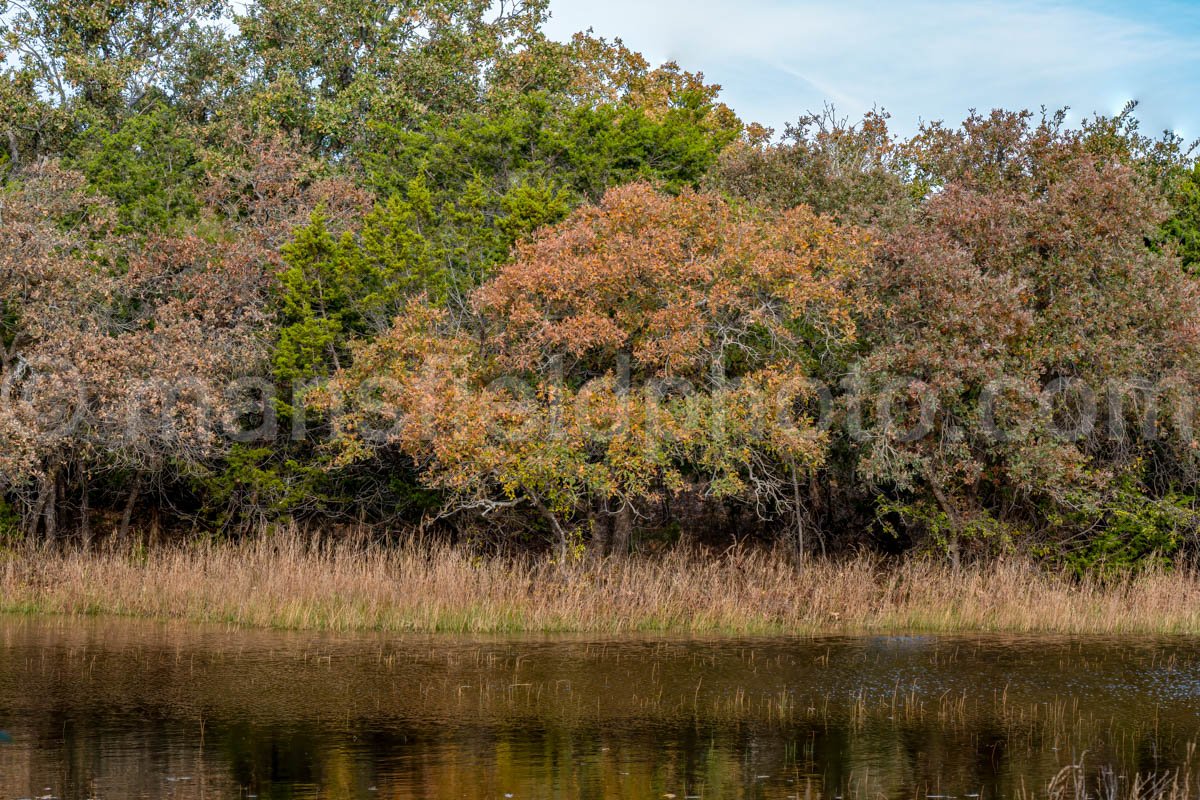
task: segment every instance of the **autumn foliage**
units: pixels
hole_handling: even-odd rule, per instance
[[[623,44],[581,33],[566,43],[545,38],[546,3],[416,2],[397,9],[374,0],[261,0],[233,10],[205,0],[126,0],[93,4],[40,2],[0,9],[6,52],[0,98],[0,542],[116,542],[190,535],[247,536],[282,525],[334,530],[347,523],[393,537],[415,528],[503,549],[551,547],[560,563],[589,552],[619,554],[681,540],[717,545],[747,537],[807,553],[913,549],[963,560],[1019,550],[1084,569],[1126,569],[1195,553],[1200,447],[1193,390],[1200,376],[1197,169],[1185,142],[1140,133],[1133,110],[1068,126],[1065,115],[996,111],[898,137],[881,111],[852,124],[831,111],[804,115],[779,135],[738,119],[703,76],[670,63],[655,67]]]
[[[788,507],[784,488],[823,462],[825,435],[794,406],[807,395],[806,372],[822,351],[846,346],[854,337],[853,313],[863,306],[856,289],[868,257],[868,239],[804,208],[772,213],[733,207],[714,194],[663,195],[646,184],[611,190],[596,207],[586,207],[517,248],[512,259],[470,297],[481,332],[457,329],[453,321],[419,303],[407,308],[390,331],[356,352],[354,367],[341,375],[333,390],[371,402],[350,417],[345,446],[360,452],[366,443],[357,420],[381,404],[398,415],[396,428],[371,442],[415,456],[429,485],[447,491],[449,503],[486,510],[527,502],[544,515],[565,549],[572,521],[587,520],[598,530],[614,527],[621,546],[627,546],[628,522],[645,501],[665,493],[700,492],[714,499],[737,498],[756,507]]]

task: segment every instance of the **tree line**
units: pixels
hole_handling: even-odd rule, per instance
[[[430,530],[495,549],[550,549],[560,560],[686,541],[717,544],[744,537],[787,546],[800,558],[855,549],[937,552],[955,561],[1020,551],[1086,570],[1168,563],[1196,549],[1199,448],[1194,394],[1200,367],[1200,169],[1178,135],[1145,136],[1133,108],[1068,125],[1065,112],[991,111],[898,137],[881,111],[851,122],[827,108],[777,132],[738,118],[704,76],[671,63],[655,67],[620,42],[582,33],[564,43],[547,39],[545,0],[262,0],[231,6],[219,0],[0,0],[0,152],[0,540],[54,542],[250,535],[284,525],[331,531],[350,525],[397,537]]]

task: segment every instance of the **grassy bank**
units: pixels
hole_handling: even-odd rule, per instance
[[[103,614],[295,629],[477,632],[556,631],[602,632],[651,631],[743,633],[906,630],[1089,633],[1200,633],[1200,572],[1153,572],[1115,583],[1075,582],[1021,560],[953,570],[943,564],[917,559],[889,564],[864,558],[840,563],[816,563],[800,571],[778,554],[750,551],[709,558],[681,550],[660,556],[581,564],[564,571],[545,560],[482,559],[465,550],[441,545],[393,549],[347,545],[312,549],[296,538],[282,537],[245,543],[166,548],[135,558],[119,553],[16,551],[0,554],[0,612],[54,614]]]

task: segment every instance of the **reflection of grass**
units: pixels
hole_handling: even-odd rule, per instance
[[[52,553],[20,550],[0,556],[0,609],[11,612],[115,615],[212,621],[242,625],[302,629],[412,631],[706,631],[752,633],[842,631],[989,631],[1103,633],[1200,633],[1200,575],[1194,571],[1154,572],[1106,583],[1072,580],[1021,561],[952,570],[942,564],[915,559],[887,565],[864,558],[842,563],[816,563],[799,572],[781,555],[751,551],[708,557],[679,549],[660,556],[582,564],[563,570],[546,561],[530,559],[480,559],[463,550],[441,546],[392,549],[348,546],[310,547],[295,537],[279,536],[246,543],[167,548],[134,560],[123,554]]]
[[[1150,800],[1190,800],[1200,795],[1200,783],[1195,779],[1192,769],[1195,758],[1195,744],[1190,744],[1184,766],[1176,769],[1153,773],[1120,774],[1107,765],[1093,771],[1087,769],[1085,757],[1063,767],[1050,782],[1044,796],[1051,800]],[[1018,796],[1020,800],[1035,800],[1039,795],[1022,791]]]
[[[182,730],[203,731],[211,766],[186,766],[181,754],[172,773],[202,776],[208,768],[229,779],[228,753],[263,760],[255,775],[280,754],[276,745],[295,748],[289,763],[318,761],[322,797],[361,797],[378,782],[380,797],[622,796],[789,797],[854,800],[955,795],[964,800],[994,768],[1001,783],[982,797],[1064,800],[1184,800],[1184,793],[1156,795],[1152,786],[1187,785],[1200,764],[1186,742],[1195,736],[1194,704],[1151,709],[1143,692],[1120,701],[1073,686],[1073,678],[1091,671],[1100,677],[1085,684],[1100,687],[1150,669],[1195,676],[1200,662],[1186,645],[1147,643],[1133,649],[1093,640],[1060,640],[1046,652],[1018,637],[950,637],[909,650],[870,645],[874,637],[820,640],[693,637],[476,637],[335,635],[239,630],[211,626],[11,617],[0,621],[0,706],[19,724],[17,748],[32,746],[31,726],[53,741],[63,734],[57,715],[86,721],[94,709],[161,708]],[[419,765],[390,779],[361,758],[358,742],[380,736],[377,753],[390,752],[403,736],[407,764]],[[997,640],[1020,649],[1037,668],[1021,670],[1010,690],[1006,682],[1017,658],[990,668]],[[0,747],[0,796],[27,796],[26,784],[12,782]],[[111,795],[134,795],[111,787],[142,786],[133,771],[106,781]],[[1103,781],[1144,770],[1137,793]],[[152,737],[115,743],[115,752],[159,747]],[[237,796],[224,782],[206,796]],[[426,784],[422,794],[405,782],[418,773]],[[961,672],[978,680],[943,680]],[[29,773],[54,772],[51,763]],[[1029,679],[1045,674],[1045,687]],[[1143,757],[1149,742],[1156,757]]]

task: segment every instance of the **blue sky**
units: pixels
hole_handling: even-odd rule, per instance
[[[897,131],[909,134],[921,119],[961,120],[968,109],[1070,107],[1072,120],[1093,112],[1116,113],[1130,98],[1140,101],[1138,115],[1149,134],[1171,129],[1190,139],[1200,137],[1200,1],[1154,0],[1147,2],[1020,2],[928,0],[904,2],[785,0],[552,0],[549,33],[557,39],[590,27],[600,36],[621,38],[655,63],[672,59],[724,86],[723,97],[742,117],[778,128],[804,111],[833,103],[840,113],[856,116],[876,106],[890,111]]]

